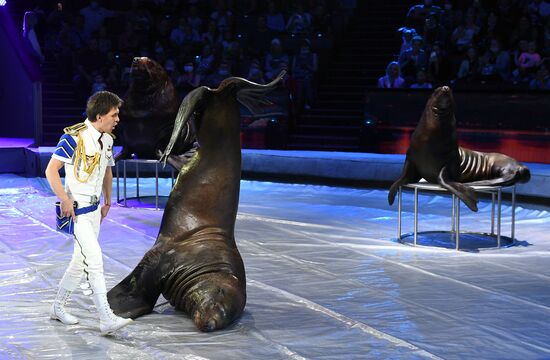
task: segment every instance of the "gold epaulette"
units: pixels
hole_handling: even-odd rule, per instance
[[[75,136],[79,134],[78,133],[87,128],[87,125],[83,122],[70,126],[63,129],[64,133]]]
[[[104,132],[109,135],[114,139],[112,140],[116,139],[116,136],[113,134],[109,132]]]

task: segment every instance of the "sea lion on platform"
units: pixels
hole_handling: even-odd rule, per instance
[[[261,85],[239,78],[230,78],[223,81],[217,89],[211,89],[205,86],[195,89],[184,98],[178,113],[171,139],[163,155],[165,160],[169,159],[182,130],[191,122],[196,133],[199,146],[197,152],[181,170],[167,203],[156,242],[133,271],[107,294],[113,312],[121,316],[135,318],[151,312],[161,292],[173,306],[191,316],[198,329],[202,331],[211,331],[224,328],[240,316],[246,303],[246,288],[245,269],[234,239],[234,230],[239,198],[241,167],[240,124],[239,101],[254,113],[261,113],[259,105],[266,102],[265,95],[276,87],[283,77],[283,72],[271,84]]]
[[[134,57],[131,68],[129,89],[123,99],[124,103],[120,110],[120,117],[121,121],[120,132],[122,143],[122,151],[116,155],[115,160],[126,159],[134,156],[143,159],[158,159],[167,145],[171,136],[177,112],[181,101],[174,87],[170,78],[162,66],[152,59],[145,57]],[[190,131],[184,131],[174,149],[174,154],[180,154],[191,148],[194,138]]]
[[[473,211],[477,211],[477,197],[470,185],[511,185],[518,182],[527,182],[530,177],[528,168],[520,164],[514,159],[502,154],[494,153],[483,153],[463,148],[458,146],[456,129],[455,104],[451,89],[447,85],[436,89],[428,101],[418,125],[412,135],[401,176],[391,187],[388,196],[388,203],[392,205],[398,188],[403,185],[417,182],[422,178],[431,183],[437,183],[458,197]]]

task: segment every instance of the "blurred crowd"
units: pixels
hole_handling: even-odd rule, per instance
[[[314,97],[314,84],[319,65],[316,50],[313,44],[331,40],[335,33],[341,32],[355,5],[355,1],[345,0],[267,1],[245,0],[121,0],[114,2],[92,0],[47,2],[31,11],[27,28],[37,29],[40,45],[38,49],[39,57],[55,60],[61,77],[73,82],[82,99],[99,90],[109,90],[122,95],[128,87],[132,59],[137,56],[146,56],[160,63],[167,72],[182,97],[194,88],[201,85],[215,87],[228,76],[240,76],[258,83],[270,82],[283,69],[288,71],[287,83],[300,107],[309,107]]]
[[[451,83],[456,87],[481,88],[500,88],[505,87],[529,89],[550,90],[550,2],[546,0],[445,0],[439,1],[425,0],[422,4],[411,7],[406,16],[406,23],[399,30],[402,36],[402,44],[396,59],[387,65],[386,74],[378,80],[378,88],[429,88]]]

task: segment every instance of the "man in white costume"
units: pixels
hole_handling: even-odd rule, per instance
[[[50,311],[50,317],[67,325],[78,323],[78,319],[65,310],[65,305],[71,294],[79,285],[84,276],[84,288],[88,288],[87,292],[92,294],[93,301],[99,313],[101,334],[107,335],[129,324],[132,320],[116,316],[112,311],[107,300],[103,267],[102,252],[98,242],[100,223],[108,214],[111,203],[112,181],[112,168],[115,164],[113,156],[113,137],[111,133],[119,121],[119,108],[123,101],[116,95],[107,91],[101,91],[90,97],[87,103],[86,111],[87,119],[83,122],[64,129],[65,134],[61,138],[45,172],[48,181],[53,191],[60,200],[58,204],[58,230],[74,234],[75,243],[72,259],[59,285],[58,293]],[[63,166],[65,171],[65,187],[61,181],[59,171]],[[99,207],[99,200],[103,193],[103,205]]]

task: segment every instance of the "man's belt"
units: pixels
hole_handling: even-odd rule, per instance
[[[63,232],[73,236],[74,232],[74,222],[71,216],[61,216],[61,206],[60,202],[56,202],[56,227],[57,231]],[[75,200],[74,204],[75,211],[75,215],[82,215],[94,211],[98,208],[99,202],[93,204],[82,208],[78,208],[78,204]]]
[[[77,201],[82,202],[84,202],[92,204],[99,204],[99,197],[95,195],[72,194],[71,194],[70,196]]]

